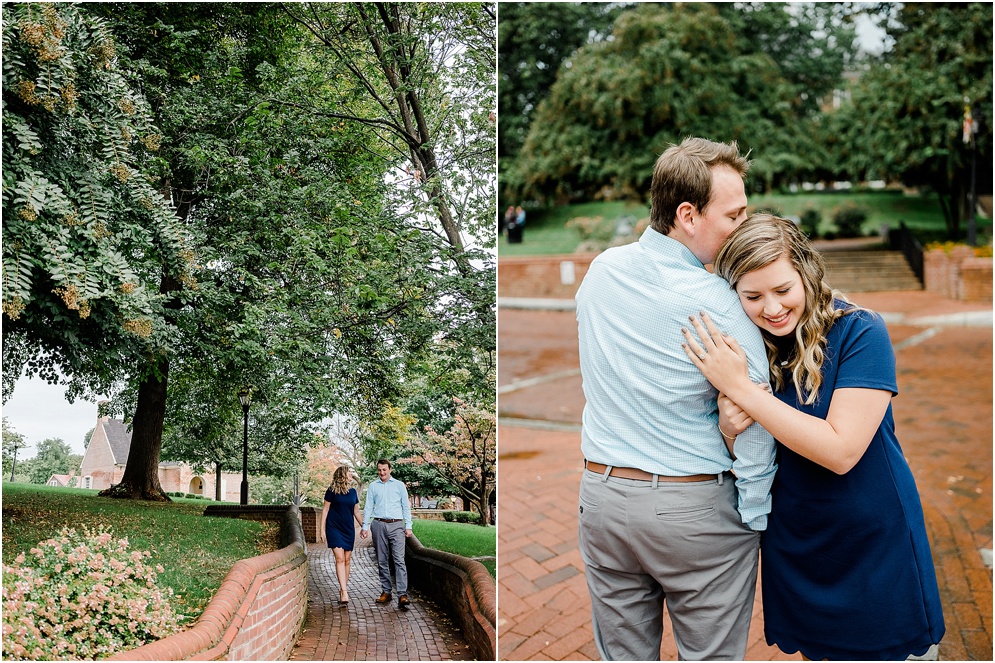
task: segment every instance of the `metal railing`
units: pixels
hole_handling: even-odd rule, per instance
[[[899,221],[899,229],[889,230],[889,248],[893,250],[900,250],[920,283],[924,284],[924,268],[923,247],[903,221]]]

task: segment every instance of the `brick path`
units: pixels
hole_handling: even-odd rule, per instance
[[[499,379],[501,520],[499,530],[498,606],[499,658],[503,660],[572,660],[599,659],[591,634],[589,600],[576,538],[576,499],[582,463],[579,447],[579,423],[584,401],[577,366],[576,322],[573,311],[522,311],[502,308],[499,320]],[[893,402],[899,437],[920,489],[939,582],[947,631],[937,653],[942,660],[992,660],[992,571],[984,565],[979,549],[992,547],[992,327],[938,327],[926,317],[992,309],[989,305],[969,305],[922,292],[854,294],[856,302],[885,313],[896,349],[900,395]],[[799,660],[799,654],[787,655],[764,642],[761,596],[758,589],[747,655],[747,660]],[[661,659],[677,660],[676,649],[667,623]]]
[[[379,605],[374,602],[381,592],[376,560],[370,540],[357,537],[353,553],[349,583],[350,601],[346,605],[339,604],[339,585],[335,575],[335,562],[332,550],[322,543],[309,544],[309,608],[305,628],[289,660],[347,661],[388,660],[472,660],[467,644],[441,608],[413,591],[408,592],[413,604],[407,612],[396,609],[396,593],[390,604]]]

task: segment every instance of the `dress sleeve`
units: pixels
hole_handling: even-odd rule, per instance
[[[845,325],[840,343],[837,378],[835,388],[862,388],[889,391],[894,395],[898,393],[895,356],[888,330],[881,316],[870,311],[863,310],[850,313],[838,320],[836,324],[842,323]]]

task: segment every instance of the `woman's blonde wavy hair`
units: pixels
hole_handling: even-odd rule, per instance
[[[334,472],[332,481],[329,488],[334,494],[344,494],[348,493],[350,486],[349,472],[350,468],[344,465],[338,467]]]
[[[841,292],[833,290],[825,281],[825,265],[822,256],[812,248],[807,238],[792,221],[767,213],[754,213],[735,230],[721,248],[714,262],[715,273],[726,279],[734,290],[743,276],[769,265],[783,256],[787,256],[795,270],[799,273],[805,293],[805,310],[794,332],[798,351],[792,354],[787,365],[800,400],[808,406],[815,402],[822,382],[821,368],[825,357],[826,336],[833,323],[841,316],[860,309],[856,306],[840,309],[834,308],[833,299],[850,302]],[[770,365],[771,381],[776,391],[785,388],[782,368],[778,362],[777,349],[765,331],[763,336]]]

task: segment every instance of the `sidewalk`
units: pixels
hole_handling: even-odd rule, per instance
[[[322,543],[313,543],[308,546],[309,576],[309,601],[307,622],[289,660],[323,661],[450,660],[473,660],[466,643],[451,621],[440,608],[413,591],[409,592],[413,604],[407,612],[396,609],[396,593],[389,604],[379,605],[374,602],[381,592],[377,563],[370,540],[357,537],[353,553],[349,583],[349,603],[339,604],[339,585],[335,575],[334,553]]]
[[[500,309],[499,346],[501,525],[499,529],[499,658],[503,660],[582,660],[599,658],[591,636],[589,599],[576,540],[576,497],[582,469],[579,424],[584,401],[578,367],[575,315],[571,310]],[[992,660],[992,572],[982,551],[992,549],[992,347],[991,306],[950,301],[922,291],[854,294],[855,302],[885,314],[897,355],[899,392],[893,403],[898,434],[920,489],[940,587],[947,631],[937,653],[941,660]],[[764,642],[761,596],[758,590],[747,655],[748,660],[800,660],[799,654],[787,655]],[[663,660],[678,659],[668,622],[660,655]]]

